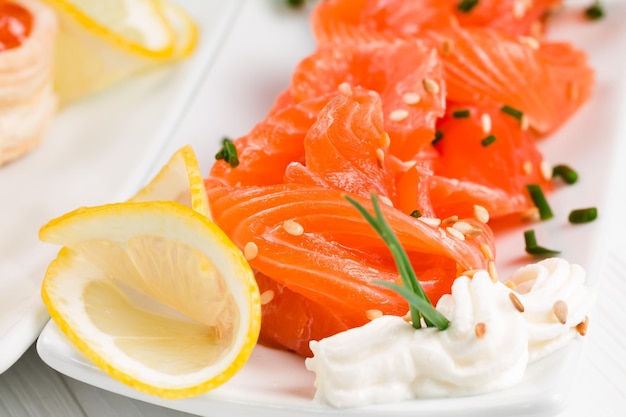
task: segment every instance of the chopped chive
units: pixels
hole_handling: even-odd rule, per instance
[[[298,7],[302,6],[305,2],[305,0],[286,0],[287,5],[291,6],[292,7]]]
[[[488,146],[495,142],[496,140],[496,136],[492,134],[486,137],[481,140],[481,145],[484,147]]]
[[[540,256],[551,255],[555,255],[560,253],[560,251],[545,248],[537,244],[534,229],[529,229],[524,232],[525,246],[525,250],[528,254]]]
[[[457,5],[457,9],[462,12],[467,13],[469,12],[478,4],[479,0],[463,0]]]
[[[422,214],[420,210],[416,209],[417,210],[413,210],[410,214],[411,217],[418,218],[422,216]]]
[[[505,105],[501,107],[501,111],[514,117],[519,120],[521,120],[523,116],[523,112],[508,105]]]
[[[568,217],[569,222],[574,224],[590,222],[597,218],[597,208],[593,207],[588,208],[572,210]]]
[[[564,164],[560,164],[553,167],[552,177],[561,177],[564,182],[568,184],[572,184],[576,183],[578,179],[578,175],[576,171],[575,171],[570,167]]]
[[[553,214],[551,209],[540,186],[536,184],[527,184],[527,189],[534,204],[539,210],[539,215],[541,220],[546,220],[552,218]]]
[[[470,115],[470,110],[466,109],[462,109],[460,110],[456,110],[452,112],[452,116],[455,118],[468,118]]]
[[[590,20],[596,20],[600,19],[604,17],[604,11],[603,7],[600,2],[601,1],[595,1],[593,4],[585,9],[585,16]]]
[[[215,158],[217,160],[223,160],[229,164],[231,168],[235,168],[239,165],[239,161],[236,148],[232,140],[225,137],[222,141],[222,148],[216,153]]]
[[[428,327],[436,326],[438,329],[443,330],[449,326],[449,321],[438,311],[433,306],[424,291],[415,274],[415,272],[405,251],[397,237],[384,218],[376,195],[372,193],[372,204],[374,209],[375,217],[371,214],[359,203],[348,195],[344,196],[365,218],[383,240],[393,255],[403,285],[375,280],[374,283],[390,288],[396,291],[407,300],[409,304],[413,327],[417,328],[421,328],[421,318],[423,318]]]
[[[444,135],[443,131],[439,130],[438,129],[435,133],[435,136],[431,143],[433,146],[437,144],[443,137]]]

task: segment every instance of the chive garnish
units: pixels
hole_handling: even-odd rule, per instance
[[[527,184],[527,189],[534,204],[538,208],[541,221],[542,220],[546,220],[552,218],[553,214],[551,209],[540,186],[536,184]]]
[[[286,0],[287,5],[291,6],[292,7],[298,7],[302,6],[305,2],[305,0]]]
[[[461,110],[456,110],[452,112],[452,116],[455,118],[468,118],[470,115],[470,110],[466,109],[459,109]]]
[[[593,207],[588,208],[572,210],[568,217],[569,222],[574,224],[590,222],[597,218],[597,208]]]
[[[491,134],[481,140],[481,145],[484,147],[488,146],[495,142],[496,140],[496,136],[492,134]]]
[[[479,0],[463,0],[457,5],[457,9],[462,12],[467,13],[469,12],[478,4]]]
[[[552,177],[561,177],[564,182],[568,184],[572,184],[576,183],[578,179],[578,175],[576,171],[575,171],[570,167],[564,164],[560,164],[553,167]]]
[[[237,167],[239,163],[238,155],[237,154],[237,150],[232,140],[225,137],[222,141],[222,147],[215,156],[215,160],[223,160],[229,164],[231,168]]]
[[[604,10],[600,2],[601,1],[595,1],[593,4],[585,9],[585,16],[590,20],[596,20],[600,19],[604,17]]]
[[[523,116],[523,112],[508,105],[505,105],[501,107],[501,111],[516,118],[516,119],[521,120]]]
[[[560,251],[549,249],[543,247],[538,245],[536,240],[535,233],[533,229],[529,229],[524,232],[525,245],[525,249],[528,254],[540,256],[547,255],[555,255],[560,253]]]
[[[393,255],[403,285],[378,280],[372,281],[376,284],[390,288],[397,292],[408,301],[413,325],[416,329],[421,327],[422,317],[428,327],[436,327],[441,330],[445,330],[449,325],[449,321],[438,311],[434,308],[424,291],[416,276],[407,254],[397,237],[384,218],[376,195],[372,194],[371,198],[376,218],[371,214],[359,203],[348,195],[343,195],[365,218],[383,240]]]
[[[410,214],[411,217],[418,218],[422,216],[422,214],[420,210],[416,209],[417,210],[413,210]]]
[[[433,146],[437,144],[443,137],[444,135],[443,131],[439,130],[436,130],[434,138],[431,143]]]

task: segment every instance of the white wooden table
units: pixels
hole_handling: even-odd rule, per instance
[[[626,415],[626,326],[622,323],[626,314],[626,251],[616,238],[614,247],[622,252],[610,255],[602,282],[602,288],[586,342],[585,359],[581,365],[570,406],[559,417],[586,417],[590,416],[615,417]],[[33,344],[20,360],[0,376],[0,417],[64,416],[69,417],[180,417],[189,415],[127,398],[98,389],[60,374],[41,361]],[[227,38],[223,48],[229,59],[218,59],[198,92],[196,99],[179,128],[174,141],[163,152],[164,161],[175,149],[186,143],[199,143],[216,135],[237,135],[248,131],[251,126],[242,126],[235,123],[237,115],[232,115],[233,120],[209,120],[211,106],[220,105],[213,99],[230,93],[221,81],[229,72],[247,70],[245,58],[227,52],[241,50],[252,41],[244,29],[258,12],[259,0],[248,0],[241,11],[231,36]],[[251,95],[241,103],[241,111],[250,113],[259,107],[257,93],[264,97],[273,97],[287,84],[290,75],[283,70],[285,61],[275,67],[271,63],[286,59],[280,51],[276,51],[276,56],[268,56],[265,65],[255,69],[256,82],[252,77],[244,88],[251,88]],[[204,152],[198,155],[202,166],[209,166],[212,152]],[[304,40],[294,36],[292,50]],[[292,19],[287,24],[297,25],[306,23]],[[294,65],[300,57],[290,57]],[[264,85],[259,86],[258,79],[264,79]],[[308,51],[301,51],[300,56],[304,56]],[[259,121],[265,114],[258,114]],[[294,34],[303,32],[294,29]],[[269,108],[269,101],[263,108]]]

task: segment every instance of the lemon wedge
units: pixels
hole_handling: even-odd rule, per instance
[[[43,0],[56,11],[59,19],[59,30],[55,55],[55,89],[62,105],[103,89],[135,73],[188,56],[195,47],[198,36],[198,28],[192,18],[182,9],[164,0]]]
[[[78,209],[51,221],[40,230],[40,240],[64,246],[49,266],[42,285],[42,298],[53,320],[81,352],[112,377],[142,392],[168,399],[185,398],[201,394],[222,384],[235,374],[248,359],[258,338],[261,318],[259,291],[252,271],[241,252],[215,224],[199,212],[175,202],[160,201],[156,202],[126,202]]]
[[[129,201],[137,202],[146,201],[175,201],[187,206],[211,219],[208,199],[204,185],[203,179],[196,155],[191,145],[186,145],[175,152],[168,161],[148,184],[133,196]]]

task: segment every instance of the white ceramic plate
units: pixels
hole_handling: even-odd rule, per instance
[[[141,394],[109,378],[81,355],[66,339],[54,324],[50,322],[39,338],[38,351],[45,362],[66,375],[113,392],[159,405],[203,416],[322,416],[336,414],[348,416],[416,416],[553,415],[564,407],[582,357],[583,341],[577,340],[565,349],[529,367],[522,383],[511,390],[474,397],[412,401],[354,410],[335,410],[313,401],[313,375],[304,369],[303,360],[295,355],[258,346],[246,366],[228,383],[205,395],[186,400],[168,401]],[[581,264],[588,270],[590,283],[597,284],[606,253],[604,243],[612,217],[618,211],[611,209],[612,194],[621,184],[612,176],[620,156],[626,157],[626,147],[617,140],[626,136],[626,124],[617,110],[626,108],[625,62],[621,50],[626,41],[626,7],[616,5],[609,10],[607,19],[597,23],[576,22],[572,15],[566,13],[553,26],[550,37],[568,40],[588,51],[597,73],[597,87],[593,99],[560,132],[541,144],[549,161],[569,163],[579,171],[581,178],[576,186],[560,188],[551,198],[555,219],[534,225],[540,244],[560,249],[564,258]],[[293,66],[314,48],[305,13],[283,10],[280,0],[269,1],[249,0],[242,9],[218,58],[175,136],[158,159],[163,163],[175,149],[187,143],[194,145],[204,171],[208,171],[222,135],[235,137],[246,132],[263,117],[278,93],[287,86]],[[502,234],[498,241],[500,274],[504,275],[530,261],[523,249],[522,230],[512,230]],[[571,209],[597,205],[601,216],[595,223],[577,226],[568,225],[567,215]]]
[[[127,198],[142,184],[155,159],[166,145],[205,73],[240,5],[240,1],[187,1],[178,2],[196,16],[202,30],[202,41],[196,54],[184,63],[138,76],[103,93],[77,103],[59,112],[41,145],[31,154],[0,169],[0,374],[13,364],[34,341],[48,318],[40,298],[40,287],[45,268],[58,249],[38,241],[38,229],[49,220],[79,206],[110,202]]]

